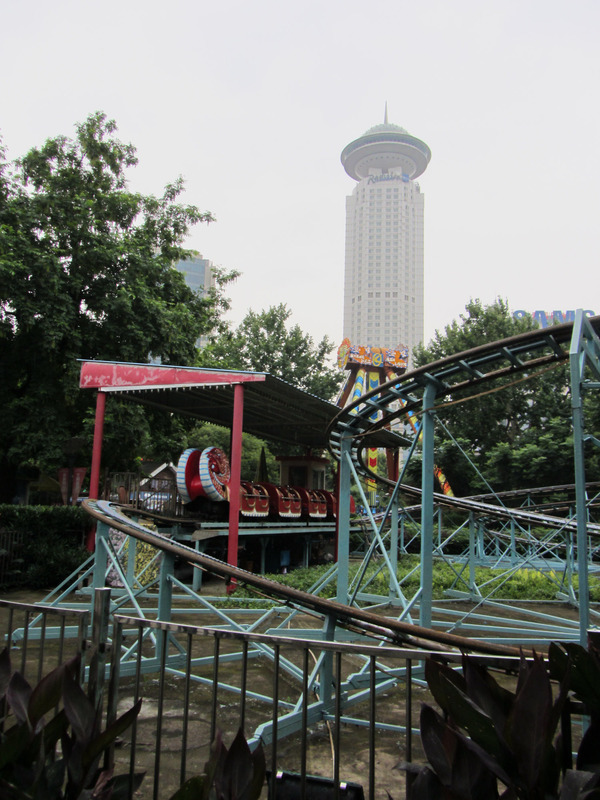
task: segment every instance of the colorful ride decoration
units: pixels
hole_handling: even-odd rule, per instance
[[[346,369],[349,373],[336,403],[341,407],[359,401],[361,397],[381,384],[392,380],[405,372],[408,361],[408,350],[405,346],[395,349],[353,345],[346,337],[338,349],[337,362],[340,369]],[[376,483],[374,479],[368,478],[366,484],[369,506],[374,506],[376,501]],[[371,447],[368,451],[368,467],[373,472],[377,472],[378,452]],[[374,411],[370,418],[376,421],[380,412]]]
[[[308,489],[297,486],[279,486],[266,482],[240,481],[240,513],[242,517],[251,518],[298,520],[321,520],[334,519],[337,511],[337,504],[334,494],[328,491]],[[177,470],[177,485],[180,496],[186,505],[199,498],[218,503],[230,499],[230,482],[231,472],[226,454],[218,448],[210,447],[203,451],[193,448],[186,450],[179,459]]]
[[[362,395],[384,383],[402,375],[406,370],[408,359],[408,352],[406,347],[402,346],[396,350],[385,348],[352,345],[346,337],[338,349],[337,362],[340,369],[345,369],[349,374],[337,400],[337,405],[343,407],[360,399]]]
[[[352,345],[349,339],[345,338],[338,349],[337,360],[339,369],[351,369],[353,365],[359,365],[371,367],[378,369],[389,369],[401,374],[406,370],[408,362],[408,350],[404,345],[397,349]]]
[[[206,497],[214,501],[219,502],[227,499],[227,487],[229,483],[231,474],[228,460],[226,454],[220,449],[213,446],[201,451],[194,448],[187,449],[179,459],[176,477],[178,490],[184,502],[189,503],[199,497]]]
[[[438,482],[443,494],[450,497],[454,497],[454,493],[450,485],[448,480],[442,470],[438,466],[434,465],[434,475]]]
[[[445,474],[439,466],[434,465],[434,475],[443,494],[449,497],[454,497],[454,493]],[[410,411],[406,415],[409,422],[415,434],[420,438],[422,437],[421,423],[417,415]]]
[[[396,350],[385,348],[352,345],[347,337],[338,348],[337,361],[339,368],[349,370],[349,375],[336,403],[341,407],[357,401],[365,394],[385,382],[393,380],[405,372],[408,362],[408,349],[403,346]],[[450,497],[454,495],[447,478],[439,467],[435,465],[434,473],[443,493]],[[420,421],[414,413],[408,411],[407,418],[416,435],[420,436]],[[368,449],[368,468],[375,473],[377,469],[377,450]],[[375,505],[375,481],[369,477],[367,484],[370,506]],[[369,417],[375,421],[380,413],[376,411]]]

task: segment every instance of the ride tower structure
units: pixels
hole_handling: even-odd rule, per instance
[[[407,346],[411,358],[413,348],[424,339],[424,197],[416,180],[425,170],[431,158],[431,152],[428,146],[399,126],[389,123],[386,104],[384,122],[371,128],[344,148],[340,157],[345,170],[357,184],[346,200],[346,230],[343,337],[365,345],[396,349]]]

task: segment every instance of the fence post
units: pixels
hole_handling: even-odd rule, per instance
[[[94,601],[92,625],[92,657],[90,662],[88,682],[88,697],[96,709],[103,695],[105,678],[106,660],[108,648],[108,630],[110,606],[110,587],[103,587],[94,589]]]

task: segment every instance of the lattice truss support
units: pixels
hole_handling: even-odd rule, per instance
[[[353,410],[343,409],[330,432],[331,448],[340,463],[338,564],[313,588],[312,597],[318,597],[328,582],[335,582],[337,604],[357,607],[356,618],[339,628],[339,610],[328,614],[323,603],[286,596],[281,603],[266,609],[227,608],[176,579],[174,566],[177,553],[198,567],[202,559],[189,547],[169,544],[127,520],[136,537],[160,546],[155,558],[136,573],[133,536],[128,534],[121,546],[111,540],[109,519],[102,511],[95,555],[46,599],[50,605],[65,603],[75,589],[88,608],[95,589],[104,586],[110,573],[118,577],[123,587],[113,593],[111,612],[145,617],[150,624],[142,642],[125,639],[118,643],[123,673],[139,658],[151,672],[161,667],[177,672],[186,655],[174,640],[167,645],[152,631],[152,619],[171,620],[178,598],[185,598],[191,610],[177,609],[177,613],[205,614],[212,627],[280,635],[292,628],[294,637],[332,639],[347,636],[355,639],[377,629],[372,618],[361,627],[359,607],[369,606],[397,619],[396,631],[404,623],[417,623],[423,635],[430,627],[449,637],[453,633],[482,636],[489,642],[539,645],[550,640],[582,639],[594,612],[589,606],[587,576],[591,567],[589,538],[600,536],[600,527],[589,520],[585,478],[584,447],[599,441],[584,430],[583,393],[600,388],[600,345],[593,325],[578,312],[574,326],[561,326],[481,348],[407,374],[361,398]],[[571,520],[537,514],[525,508],[511,509],[473,499],[450,498],[433,493],[435,398],[471,390],[488,380],[570,359],[576,465],[576,514]],[[394,425],[410,409],[421,412],[422,485],[417,507],[399,507],[405,464],[397,482],[391,484],[388,505],[381,519],[369,512],[369,546],[355,577],[350,575],[350,490],[366,471],[361,459],[363,436],[375,426]],[[558,598],[579,611],[569,619],[501,602],[501,584],[514,570],[554,570]],[[312,691],[321,696],[309,713],[325,718],[331,707],[332,657],[323,653],[318,657],[303,696]],[[416,535],[420,543],[419,582],[417,590],[409,590],[409,578],[397,579],[397,563]],[[445,603],[433,603],[433,561],[439,557],[451,565],[457,577]],[[362,702],[367,692],[369,664],[367,660],[344,681],[343,692],[349,708]],[[303,724],[302,702],[286,708],[285,729],[291,732]],[[464,521],[450,533],[444,534],[443,515],[447,508],[464,512]],[[496,592],[491,596],[477,569],[493,566],[501,576],[495,578]],[[382,691],[400,676],[382,668],[377,674],[376,691]],[[448,548],[466,531],[469,540],[463,551],[451,556]],[[386,571],[388,590],[383,596],[374,588],[378,574]],[[197,664],[200,683],[212,660],[200,659]],[[298,669],[290,662],[279,666],[298,678]],[[318,618],[317,626],[306,627],[306,613]],[[22,636],[41,635],[34,622]],[[126,567],[118,548],[130,547]],[[261,648],[256,653],[273,659],[273,651]],[[155,565],[158,573],[148,581],[148,575]],[[415,436],[408,457],[418,447]],[[257,576],[248,579],[259,585]]]
[[[599,339],[591,322],[579,310],[571,330],[543,331],[477,349],[414,372],[369,394],[340,417],[330,436],[340,462],[341,510],[348,507],[351,485],[356,486],[364,505],[368,505],[358,477],[366,472],[359,442],[373,426],[369,421],[375,408],[379,413],[379,426],[392,424],[405,409],[416,409],[421,416],[422,484],[419,506],[398,508],[398,496],[410,488],[403,485],[404,472],[417,442],[416,436],[397,482],[390,486],[389,502],[382,516],[368,513],[368,543],[364,559],[353,580],[349,575],[349,516],[340,515],[340,556],[337,568],[337,599],[341,602],[398,607],[399,618],[417,622],[421,625],[518,645],[544,645],[550,640],[585,640],[590,622],[598,619],[598,612],[590,607],[588,576],[599,569],[593,557],[598,547],[600,526],[591,521],[589,510],[599,493],[588,496],[585,478],[584,447],[598,445],[600,441],[584,429],[583,393],[600,387]],[[445,398],[498,377],[569,359],[576,474],[574,509],[566,519],[536,512],[525,507],[511,508],[478,500],[453,498],[434,493],[434,437],[436,396]],[[556,613],[541,612],[532,604],[502,601],[503,586],[514,573],[525,570],[555,584]],[[442,602],[433,600],[433,562],[442,559],[456,575]],[[415,541],[420,545],[420,563],[399,581],[396,573],[397,555],[414,549]],[[463,522],[451,529],[442,524],[447,508],[455,519],[458,508],[463,512]],[[390,591],[385,596],[372,589],[383,572]],[[457,542],[466,539],[469,543],[457,551]],[[414,588],[416,571],[419,575],[418,589]]]

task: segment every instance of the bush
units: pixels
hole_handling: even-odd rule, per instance
[[[477,567],[475,578],[480,585],[485,582],[484,595],[494,599],[552,601],[556,599],[557,593],[561,588],[562,575],[552,571],[544,572],[534,569],[520,569],[508,576],[505,570]],[[467,591],[468,576],[461,563],[452,564],[436,558],[433,565],[433,600],[442,600],[450,588]],[[264,576],[284,585],[306,592],[331,568],[326,565],[295,569],[286,574],[268,574]],[[410,597],[420,588],[420,558],[415,555],[401,555],[398,562],[397,577],[404,593]],[[368,582],[367,592],[387,596],[389,592],[389,577],[386,569],[379,571],[382,562],[376,559],[368,566],[363,581],[363,586]],[[590,576],[590,598],[594,601],[600,599],[600,579]],[[336,597],[336,582],[332,581],[318,594],[325,598]],[[234,597],[253,597],[256,593],[250,588],[239,586]],[[358,562],[351,562],[349,566],[349,579],[351,582],[362,565]],[[575,575],[574,585],[577,590],[578,581]],[[462,580],[457,580],[458,573],[462,573]]]
[[[428,686],[442,713],[424,703],[421,712],[421,741],[428,762],[422,765],[405,763],[399,766],[414,775],[410,793],[413,800],[430,800],[434,798],[506,800],[591,800],[600,796],[600,768],[598,757],[600,746],[600,654],[591,641],[589,651],[577,643],[550,643],[547,661],[535,654],[529,662],[521,655],[516,686],[513,691],[495,679],[489,669],[477,663],[477,659],[462,655],[462,674],[434,659],[426,660],[425,675]],[[574,770],[569,730],[561,724],[564,709],[571,713],[569,694],[581,703],[589,722],[579,746]]]
[[[0,505],[0,529],[7,533],[13,532],[18,535],[16,546],[10,557],[10,563],[6,563],[0,571],[0,589],[23,587],[31,589],[42,589],[53,588],[76,569],[88,555],[84,547],[85,538],[93,523],[89,515],[80,507],[52,506],[32,506]]]
[[[12,800],[125,800],[140,784],[144,774],[114,776],[110,760],[101,767],[104,755],[108,755],[116,740],[136,719],[141,707],[141,698],[131,709],[102,729],[102,705],[94,706],[80,686],[81,662],[79,656],[53,670],[32,688],[22,675],[12,669],[9,650],[5,648],[0,655],[0,797]]]

